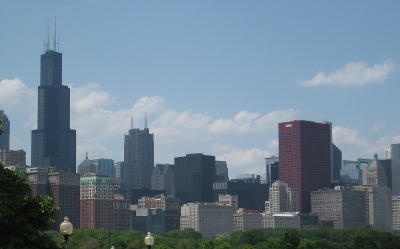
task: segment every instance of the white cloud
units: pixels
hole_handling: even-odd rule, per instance
[[[376,132],[386,127],[387,124],[383,122],[381,122],[373,124],[372,128],[371,126],[371,131],[374,132]]]
[[[352,129],[347,127],[335,126],[333,129],[333,141],[338,147],[342,151],[343,159],[353,160],[360,157],[363,158],[373,158],[374,153],[377,153],[380,158],[384,157],[383,156],[384,148],[389,147],[393,143],[400,143],[400,134],[397,134],[389,136],[384,136],[379,138],[375,141],[370,141],[365,138],[361,137],[358,130]]]
[[[69,85],[71,92],[71,104],[72,108],[75,112],[79,113],[99,107],[105,106],[110,104],[114,100],[110,97],[109,93],[99,90],[99,85],[95,83],[91,83],[81,87],[74,87],[73,85]]]
[[[0,104],[1,108],[6,109],[12,110],[31,109],[35,108],[37,97],[36,91],[28,88],[26,84],[22,82],[18,77],[13,79],[4,79],[0,81]]]
[[[387,60],[382,63],[373,65],[369,67],[365,62],[349,62],[343,67],[326,75],[322,70],[318,72],[314,78],[308,80],[304,80],[297,82],[301,86],[307,86],[311,87],[315,86],[324,85],[352,86],[352,85],[359,86],[374,83],[382,83],[396,68],[395,63],[391,60]]]
[[[255,133],[264,131],[270,129],[276,129],[279,122],[286,121],[292,119],[299,111],[292,109],[286,110],[280,110],[272,112],[266,115],[262,115],[258,113],[251,113],[245,110],[241,111],[237,114],[231,119],[218,119],[212,122],[210,129],[212,133],[235,133],[239,134],[248,133]]]

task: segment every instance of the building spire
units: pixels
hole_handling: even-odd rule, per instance
[[[86,159],[88,159],[88,152],[86,152]]]
[[[46,48],[46,52],[49,51],[50,42],[49,31],[49,16],[47,19],[47,37]]]
[[[147,112],[145,112],[145,127],[143,128],[147,129]]]
[[[133,129],[133,115],[131,115],[131,129]]]
[[[56,15],[55,17],[55,21],[54,32],[53,43],[53,47],[54,51],[57,51],[57,46],[56,48],[57,44],[56,31]]]

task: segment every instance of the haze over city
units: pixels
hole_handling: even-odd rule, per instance
[[[215,155],[217,160],[227,161],[230,176],[245,173],[265,173],[264,158],[278,153],[278,123],[291,120],[330,121],[333,125],[333,141],[343,153],[343,159],[372,158],[375,152],[382,158],[384,149],[400,141],[400,117],[396,109],[399,92],[399,67],[400,35],[398,31],[400,5],[398,1],[378,1],[292,2],[246,1],[156,2],[124,1],[115,2],[101,1],[36,2],[2,1],[0,5],[0,28],[2,36],[0,75],[0,109],[4,110],[11,122],[11,149],[24,149],[27,153],[27,163],[30,164],[31,132],[37,125],[37,88],[39,84],[40,60],[49,22],[49,34],[53,42],[54,17],[57,16],[57,33],[60,37],[57,50],[63,53],[63,83],[71,88],[71,128],[77,130],[77,164],[84,160],[87,151],[90,158],[111,158],[118,162],[123,160],[123,135],[128,132],[133,116],[133,126],[143,129],[147,113],[149,132],[154,133],[155,163],[173,163],[174,157],[192,153]]]

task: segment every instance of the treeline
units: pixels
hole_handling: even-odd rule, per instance
[[[308,229],[298,230],[282,228],[283,229],[255,229],[244,232],[240,231],[233,231],[229,233],[223,234],[214,239],[204,239],[201,234],[192,229],[178,230],[153,235],[155,239],[155,243],[152,249],[262,249],[266,248],[271,249],[378,249],[396,249],[400,248],[400,236],[389,233],[372,230],[352,228],[353,229]],[[117,249],[145,249],[144,240],[145,235],[138,231],[133,230],[125,231],[117,231],[100,229],[92,230],[83,230],[75,229],[68,242],[68,248],[75,249],[109,249],[112,245]],[[48,234],[59,242],[62,247],[62,237],[58,232],[52,231]]]

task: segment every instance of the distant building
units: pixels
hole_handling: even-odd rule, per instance
[[[101,158],[102,159],[94,159],[90,160],[88,159],[88,155],[86,152],[86,157],[84,161],[78,166],[78,173],[82,175],[87,174],[92,174],[105,175],[113,178],[115,177],[115,173],[114,160]]]
[[[219,234],[230,232],[232,230],[233,220],[232,211],[232,207],[228,206],[219,205],[215,203],[190,203],[184,204],[181,208],[181,222],[180,229],[182,230],[186,228],[192,228],[202,234],[204,238],[215,238]]]
[[[215,173],[216,179],[215,177],[215,182],[221,181],[225,181],[225,182],[229,180],[228,169],[226,161],[215,161]]]
[[[70,128],[70,90],[68,86],[62,84],[62,54],[56,51],[55,47],[52,51],[47,43],[45,52],[41,56],[40,86],[38,86],[38,101],[37,130],[32,130],[31,137],[31,162],[32,166],[49,167],[57,167],[60,172],[67,172],[76,173],[76,131]]]
[[[392,199],[392,229],[394,234],[400,234],[400,197],[398,196],[393,196]]]
[[[0,150],[0,161],[3,165],[4,166],[15,166],[19,165],[23,166],[26,165],[26,152],[23,150]]]
[[[260,175],[250,174],[240,174],[242,175],[237,175],[236,178],[238,180],[242,180],[246,183],[254,183],[258,184],[262,183],[260,181]]]
[[[113,210],[112,229],[115,230],[130,230],[131,226],[131,222],[130,224],[131,218],[130,205],[129,200],[126,199],[124,195],[118,194],[114,194],[113,199]]]
[[[333,157],[332,166],[332,177],[331,182],[334,183],[339,183],[341,179],[340,174],[342,163],[342,153],[340,149],[334,144],[332,144],[332,159]]]
[[[151,176],[153,172],[154,166],[154,134],[150,133],[147,127],[147,117],[146,119],[146,124],[143,130],[136,128],[131,127],[128,134],[124,136],[124,152],[123,177],[123,181],[124,187],[128,190],[136,188],[142,188],[151,189]]]
[[[2,121],[2,123],[1,124],[3,133],[2,134],[0,137],[0,150],[6,151],[4,150],[10,150],[10,120],[9,120],[7,115],[4,112],[4,110],[0,110],[0,118]]]
[[[213,184],[215,177],[215,156],[199,154],[187,154],[186,156],[180,157],[176,157],[174,161],[175,183],[175,196],[181,200],[183,205],[185,203],[202,202],[212,202],[213,198]]]
[[[238,208],[242,208],[252,210],[265,210],[265,203],[268,199],[268,185],[266,184],[246,183],[242,180],[233,179],[227,182],[217,182],[213,183],[213,200],[214,202],[218,201],[219,195],[234,195],[238,196]]]
[[[265,211],[268,213],[294,212],[298,212],[299,208],[299,193],[298,189],[292,188],[288,188],[288,185],[286,183],[279,181],[275,181],[269,189],[269,199],[266,203]]]
[[[137,230],[145,234],[149,232],[156,234],[164,232],[164,211],[161,209],[151,209],[138,207],[137,205],[131,205],[131,220],[132,218],[131,225],[132,223],[131,230]]]
[[[323,189],[312,192],[312,213],[318,215],[320,221],[333,221],[334,228],[346,228],[357,227],[366,228],[366,192],[364,191],[336,186],[335,189]]]
[[[392,181],[392,192],[393,196],[400,196],[400,143],[396,144],[392,144],[391,147],[391,163]]]
[[[343,160],[342,161],[342,168],[340,172],[341,176],[341,181],[343,185],[362,185],[362,173],[357,163],[357,161]]]
[[[101,175],[90,174],[90,175],[81,176],[80,181],[80,225],[81,229],[97,229],[101,228],[108,229],[112,229],[113,213],[113,185],[112,180],[109,176]]]
[[[252,210],[238,209],[233,215],[233,230],[247,231],[253,229],[257,229],[262,228],[262,215],[259,210]]]
[[[238,206],[238,196],[236,195],[232,195],[226,194],[228,195],[219,195],[218,198],[218,203],[221,205],[230,206],[232,207],[232,211],[235,212],[239,209]]]
[[[153,190],[142,188],[140,189],[131,189],[127,194],[130,200],[131,205],[138,205],[138,200],[142,198],[143,197],[151,197],[164,195],[164,196],[166,195],[166,191],[164,190]]]
[[[311,192],[323,188],[329,187],[331,183],[332,145],[332,134],[331,123],[326,122],[322,123],[318,123],[310,121],[298,120],[294,121],[279,123],[279,176],[280,180],[286,182],[290,188],[295,188],[299,189],[300,198],[299,207],[300,213],[311,213]]]
[[[300,217],[297,212],[288,212],[284,213],[263,213],[262,216],[262,220],[263,228],[288,228],[299,229],[300,227]]]
[[[181,201],[177,198],[171,196],[160,195],[152,197],[143,197],[138,200],[138,208],[145,208],[153,210],[154,209],[161,209],[163,212],[164,226],[163,231],[167,232],[174,230],[180,230],[180,217]]]
[[[174,195],[175,178],[175,174],[172,169],[173,165],[167,164],[156,164],[156,165],[152,174],[151,179],[151,189],[154,190],[165,190],[167,196],[171,196]]]
[[[269,187],[271,187],[273,183],[279,180],[279,157],[274,155],[269,158],[265,158],[266,162],[266,183],[267,183]]]
[[[122,179],[123,177],[123,162],[116,162],[114,163],[115,171],[115,177],[118,178]]]

